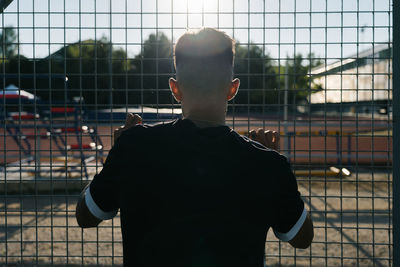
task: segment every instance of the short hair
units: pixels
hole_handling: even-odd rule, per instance
[[[178,81],[185,87],[199,88],[203,89],[204,87],[211,88],[220,87],[228,84],[232,79],[235,51],[235,41],[225,33],[216,29],[210,28],[203,28],[197,31],[189,31],[182,35],[177,41],[174,51],[174,63],[177,74]],[[203,84],[206,78],[208,84]]]

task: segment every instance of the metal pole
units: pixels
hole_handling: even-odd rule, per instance
[[[284,153],[287,153],[288,156],[290,152],[289,150],[290,148],[289,146],[290,138],[288,135],[288,99],[289,79],[289,73],[288,71],[289,67],[288,58],[286,59],[285,72],[285,78],[284,101],[284,147]],[[289,159],[290,161],[290,157],[288,157]]]
[[[400,171],[399,167],[400,153],[400,120],[399,122],[400,116],[400,75],[392,75],[393,79],[393,155],[393,266],[400,266],[400,227],[399,229],[400,221],[400,207],[399,203],[400,199]],[[393,1],[393,74],[398,74],[400,70],[400,1]]]
[[[36,139],[35,156],[35,162],[36,166],[35,179],[40,178],[40,172],[41,160],[40,145],[41,133],[41,129],[38,129],[36,132]]]
[[[288,58],[286,61],[285,70],[285,83],[284,100],[284,121],[286,122],[288,118],[288,90],[289,86],[288,71],[289,66],[288,62]]]

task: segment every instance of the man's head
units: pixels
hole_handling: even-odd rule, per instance
[[[175,46],[174,53],[174,61],[177,80],[170,78],[170,86],[173,94],[178,101],[203,104],[206,103],[219,103],[223,101],[231,100],[236,94],[239,84],[239,79],[232,80],[235,49],[235,44],[233,40],[223,32],[212,28],[204,28],[198,31],[186,33],[179,38]]]

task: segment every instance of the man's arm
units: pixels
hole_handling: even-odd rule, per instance
[[[104,212],[103,210],[99,208],[94,200],[92,195],[89,190],[89,183],[81,193],[78,202],[76,206],[76,219],[79,226],[83,228],[95,227],[99,225],[102,220],[110,219],[116,215],[117,211],[108,211]],[[98,180],[94,179],[93,182],[97,183],[97,191],[94,186],[92,193],[99,193],[99,183],[103,185],[101,186],[108,189],[110,184],[104,184],[105,180],[106,181],[113,183],[115,182],[110,180],[114,178],[115,167],[112,167],[112,163],[108,166],[104,165],[102,172],[102,177]],[[142,118],[138,115],[130,113],[128,113],[126,120],[125,125],[118,128],[114,130],[114,143],[118,139],[122,132],[142,122]],[[102,196],[100,199],[105,200]],[[88,204],[91,208],[89,210]],[[104,195],[104,189],[103,192]]]
[[[309,214],[306,210],[303,211],[306,212],[306,216],[302,218],[305,222],[302,222],[301,229],[297,230],[299,228],[294,227],[297,232],[294,237],[287,241],[291,245],[296,248],[304,249],[308,248],[311,244],[314,236],[313,223]],[[270,149],[279,150],[279,145],[280,140],[279,135],[276,131],[265,131],[260,128],[257,131],[253,130],[249,132],[249,137],[253,140],[258,142]],[[290,233],[282,234],[278,234],[286,237]]]
[[[83,190],[80,195],[76,208],[76,217],[78,225],[83,228],[97,227],[102,220],[94,216],[89,210],[86,204],[85,196],[86,192],[86,191],[89,187],[89,183]]]
[[[276,228],[274,228],[274,233],[277,238],[290,244],[295,248],[304,249],[308,248],[311,244],[314,236],[313,225],[311,218],[309,214],[305,208],[304,208],[302,213],[295,224],[291,228],[290,230],[283,232],[276,231]],[[283,226],[280,223],[277,227]]]
[[[302,226],[294,238],[287,242],[295,248],[305,249],[309,247],[311,244],[314,236],[313,223],[309,214],[308,212],[307,216]]]

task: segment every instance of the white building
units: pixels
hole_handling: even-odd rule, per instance
[[[333,111],[338,108],[338,104],[346,108],[340,112],[353,112],[370,113],[374,110],[379,113],[386,113],[391,102],[392,98],[392,48],[388,45],[380,45],[375,47],[331,64],[319,66],[311,71],[313,82],[322,86],[323,90],[312,94],[309,100],[312,111],[325,110],[329,106],[328,110]]]

